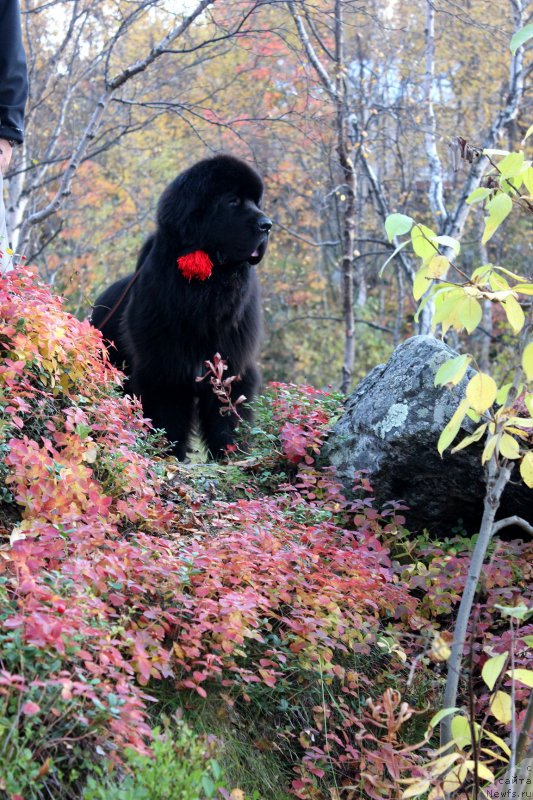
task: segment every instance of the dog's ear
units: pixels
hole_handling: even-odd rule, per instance
[[[178,248],[194,249],[200,246],[202,222],[207,201],[205,188],[190,169],[178,175],[166,188],[162,194],[158,204],[157,213],[158,226],[171,238]]]

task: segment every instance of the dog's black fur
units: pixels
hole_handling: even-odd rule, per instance
[[[219,459],[234,441],[235,419],[233,414],[221,415],[221,406],[207,380],[198,383],[195,379],[205,373],[204,361],[219,353],[228,363],[227,375],[240,375],[240,380],[232,383],[232,400],[243,394],[251,402],[257,391],[260,379],[256,362],[260,335],[260,298],[255,266],[264,256],[272,223],[260,209],[263,190],[262,180],[250,166],[230,155],[219,155],[199,162],[179,175],[163,192],[158,205],[156,230],[143,245],[136,265],[140,274],[121,305],[102,328],[102,323],[130,281],[131,275],[116,282],[96,299],[91,321],[113,345],[109,351],[111,361],[129,376],[127,392],[140,396],[145,415],[153,420],[154,426],[164,429],[178,459],[185,458],[196,407],[200,431],[211,456]],[[211,276],[204,281],[185,278],[178,269],[177,258],[198,250],[206,251],[214,265]],[[246,405],[240,416],[250,419],[251,411]]]

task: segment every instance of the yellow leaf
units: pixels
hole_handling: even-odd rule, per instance
[[[467,411],[469,403],[465,398],[460,404],[443,430],[439,438],[437,449],[441,456],[443,452],[451,443],[454,440],[458,433]]]
[[[507,759],[503,756],[490,748],[484,747],[482,749],[481,747],[481,752],[491,757],[491,759],[497,759],[502,761],[507,764]]]
[[[533,451],[528,451],[524,456],[520,464],[520,474],[524,482],[529,488],[533,488]]]
[[[517,284],[513,287],[513,291],[520,294],[533,295],[533,283],[521,283]]]
[[[445,795],[444,790],[440,787],[434,787],[431,791],[428,796],[428,800],[445,800]]]
[[[446,795],[450,795],[458,789],[459,789],[464,781],[464,777],[460,777],[461,770],[458,766],[447,775],[443,783],[443,788]]]
[[[428,267],[424,266],[419,269],[415,275],[413,283],[413,296],[415,300],[419,300],[429,288],[431,284],[430,280],[428,277]]]
[[[529,194],[533,194],[533,167],[529,167],[524,173],[522,177],[525,185],[529,193]]]
[[[466,397],[471,407],[479,414],[481,414],[491,407],[496,398],[497,392],[497,385],[492,377],[484,373],[480,372],[471,378],[466,388]]]
[[[484,729],[483,735],[488,737],[499,746],[508,757],[510,757],[511,753],[510,749],[504,740],[499,737],[488,729]]]
[[[492,691],[493,688],[504,667],[508,655],[504,653],[488,659],[485,663],[482,670],[482,677],[488,688]]]
[[[533,342],[530,342],[524,349],[522,356],[522,364],[527,380],[533,380]]]
[[[528,129],[522,141],[522,143],[526,143],[525,142],[529,136],[533,133],[533,123]]]
[[[507,671],[507,674],[515,680],[533,689],[533,670],[520,668],[516,669]]]
[[[507,317],[509,323],[514,333],[519,333],[523,326],[525,321],[525,316],[522,307],[514,297],[510,296],[501,303]]]
[[[512,704],[510,695],[499,690],[491,699],[490,704],[490,708],[492,713],[497,720],[503,724],[506,724],[510,722],[512,718]]]
[[[507,433],[503,433],[498,445],[498,449],[501,455],[508,459],[516,459],[520,457],[519,444],[516,439]]]
[[[411,786],[403,792],[402,796],[402,800],[406,800],[409,798],[415,797],[426,792],[431,787],[430,781],[426,779],[422,779]]]
[[[498,439],[498,435],[492,435],[488,440],[485,446],[482,456],[481,461],[483,465],[492,457]]]
[[[447,641],[439,634],[435,633],[430,653],[430,657],[435,661],[440,662],[448,660],[451,654],[451,650]]]
[[[465,448],[471,444],[478,441],[482,437],[485,432],[487,428],[487,423],[482,424],[484,425],[479,426],[473,434],[464,438],[460,443],[453,448],[451,452],[455,453]]]
[[[449,259],[444,256],[439,255],[435,255],[430,261],[428,267],[428,276],[431,278],[441,278],[445,276],[448,270],[450,264]]]
[[[439,775],[448,770],[451,765],[460,757],[460,753],[453,752],[439,758],[427,765],[430,769],[430,774],[434,777]]]
[[[480,778],[487,781],[491,783],[494,782],[495,777],[491,770],[482,762],[478,761],[477,766],[477,773]]]

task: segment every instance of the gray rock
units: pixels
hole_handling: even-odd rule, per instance
[[[471,446],[453,455],[446,451],[442,459],[437,450],[438,438],[464,395],[464,389],[473,372],[469,370],[461,383],[452,389],[434,386],[435,374],[442,363],[457,354],[441,341],[429,336],[416,336],[398,345],[387,364],[375,367],[358,386],[348,400],[344,414],[331,433],[323,450],[322,459],[334,466],[349,494],[353,488],[354,472],[367,469],[379,504],[392,500],[403,500],[408,506],[407,527],[414,531],[426,528],[441,536],[449,535],[452,528],[462,523],[471,533],[478,530],[482,512],[485,487],[480,459],[483,443]],[[505,491],[500,517],[519,513],[531,522],[533,515],[533,492],[518,481]],[[476,427],[467,417],[456,442]]]

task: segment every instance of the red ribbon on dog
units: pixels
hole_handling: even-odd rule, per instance
[[[208,255],[204,252],[199,250],[185,255],[177,259],[178,267],[185,278],[189,280],[195,278],[202,281],[210,277],[212,272],[213,264]]]

